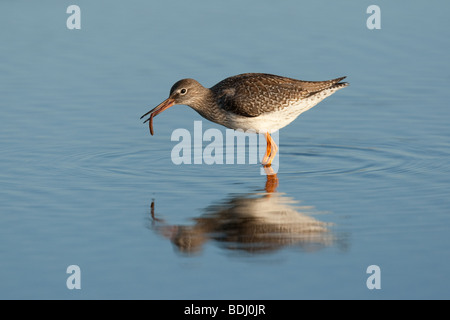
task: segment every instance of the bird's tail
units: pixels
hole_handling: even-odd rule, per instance
[[[331,80],[332,82],[333,80],[333,85],[329,88],[334,88],[339,89],[347,86],[350,84],[347,82],[340,82],[346,78],[346,76],[338,78]]]
[[[312,93],[313,93],[328,89],[339,89],[345,87],[349,85],[347,82],[341,82],[342,80],[346,78],[346,76],[342,77],[340,77],[335,79],[324,81],[303,81],[302,86],[304,89]]]

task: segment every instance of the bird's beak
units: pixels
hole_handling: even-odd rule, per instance
[[[145,119],[144,123],[148,121],[149,121],[149,127],[151,135],[153,135],[153,117],[157,115],[175,104],[175,100],[174,99],[169,97],[169,98],[165,100],[153,109],[143,115],[140,119],[141,119],[150,114],[150,116],[146,121]]]

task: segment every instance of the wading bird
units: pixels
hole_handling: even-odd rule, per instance
[[[226,78],[210,88],[206,88],[194,79],[184,79],[177,82],[171,88],[169,97],[153,109],[145,114],[141,118],[150,115],[144,122],[149,122],[150,132],[153,136],[153,118],[160,113],[174,105],[187,105],[199,113],[202,117],[231,129],[251,130],[257,133],[264,134],[267,142],[266,151],[261,163],[267,167],[271,165],[278,149],[270,134],[284,127],[292,122],[302,113],[310,109],[338,90],[349,85],[345,82],[341,82],[345,77],[324,81],[303,81],[275,75],[259,73],[247,73]]]

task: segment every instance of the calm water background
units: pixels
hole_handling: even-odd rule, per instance
[[[382,9],[382,30],[366,29],[367,8],[373,1],[268,2],[256,1],[206,2],[80,1],[0,1],[0,298],[87,299],[289,299],[334,298],[393,299],[450,298],[450,153],[449,61],[450,41],[449,2],[438,1],[432,5],[424,1],[375,1]],[[225,77],[245,72],[266,72],[308,80],[323,80],[346,75],[351,85],[323,101],[280,132],[279,191],[270,199],[261,194],[266,182],[259,165],[173,165],[170,156],[175,143],[169,139],[174,128],[191,129],[200,116],[185,106],[174,107],[155,119],[155,136],[151,136],[138,117],[167,97],[171,85],[181,78],[192,77],[209,87]],[[237,212],[258,214],[270,205],[285,206],[322,224],[329,231],[310,240],[307,236],[286,236],[288,242],[257,251],[258,244],[239,241],[240,219],[226,231],[221,224]],[[76,2],[82,9],[81,31],[66,29],[66,7]],[[82,290],[66,289],[66,267],[73,264],[80,265]],[[366,289],[366,268],[373,264],[381,266],[381,290]],[[199,241],[192,253],[189,246],[169,239],[184,232],[198,234],[184,241]],[[222,127],[203,121],[203,130]],[[152,200],[156,220],[150,218]],[[194,227],[202,223],[211,227],[204,229]]]

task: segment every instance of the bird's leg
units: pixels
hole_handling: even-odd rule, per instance
[[[267,193],[273,193],[275,192],[279,182],[276,174],[271,174],[273,175],[267,175],[266,186],[265,184],[265,189]]]
[[[266,175],[267,179],[266,177],[265,191],[268,193],[272,193],[275,192],[277,187],[278,187],[278,179],[277,175],[274,171],[271,166],[264,166],[264,168]]]
[[[271,143],[270,141],[272,140],[269,133],[266,132],[265,134],[266,142],[266,152],[262,160],[262,163],[265,167],[268,163],[268,161],[270,157],[271,149]]]
[[[278,149],[278,147],[275,142],[271,137],[270,134],[266,133],[267,144],[271,146],[270,147],[269,151],[270,155],[266,161],[262,163],[264,164],[263,165],[267,167],[270,166],[277,153]],[[267,152],[266,154],[268,154]]]

